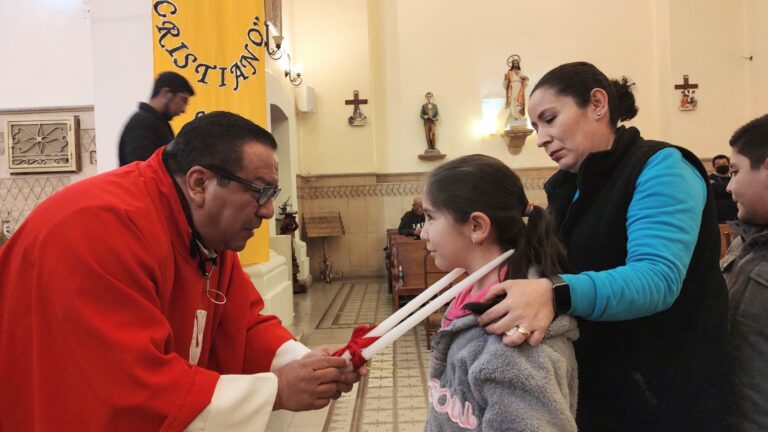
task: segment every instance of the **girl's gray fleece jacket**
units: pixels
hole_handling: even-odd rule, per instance
[[[542,343],[536,347],[525,344],[513,348],[502,345],[500,336],[487,334],[477,323],[475,314],[455,319],[449,327],[439,331],[433,340],[429,382],[429,412],[424,431],[550,431],[565,432],[577,430],[575,420],[578,388],[577,367],[572,341],[578,339],[578,327],[575,319],[566,315],[558,316],[550,326]]]

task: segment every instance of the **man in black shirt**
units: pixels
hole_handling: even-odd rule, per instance
[[[402,216],[398,230],[400,235],[409,236],[414,236],[418,237],[424,224],[425,220],[422,204],[422,197],[418,195],[413,198],[412,205],[412,210],[408,211]]]
[[[730,172],[730,159],[726,156],[721,154],[716,156],[711,160],[715,171],[709,175],[709,181],[712,188],[716,206],[717,217],[718,223],[722,224],[737,219],[738,209],[730,193],[726,189],[731,179]]]
[[[147,160],[157,148],[167,144],[174,139],[174,134],[169,122],[174,117],[185,112],[189,99],[195,93],[189,82],[180,74],[173,72],[162,72],[156,79],[149,103],[140,102],[138,111],[133,115],[126,125],[122,134],[119,145],[119,161],[121,166],[137,161]]]

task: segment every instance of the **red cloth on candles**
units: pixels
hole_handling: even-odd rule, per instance
[[[365,337],[365,335],[376,327],[375,325],[370,327],[364,325],[360,325],[355,328],[347,345],[333,353],[333,356],[339,357],[343,355],[344,352],[349,351],[353,367],[356,370],[365,364],[367,360],[362,356],[362,350],[375,342],[380,337]]]

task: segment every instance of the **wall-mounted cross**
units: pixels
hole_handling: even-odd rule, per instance
[[[674,86],[675,89],[680,90],[697,89],[699,84],[695,84],[689,83],[689,76],[687,75],[683,75],[683,84],[678,84]]]
[[[354,105],[354,109],[357,110],[359,109],[359,105],[365,104],[369,104],[367,99],[359,99],[359,91],[354,89],[353,94],[354,98],[349,100],[345,100],[345,105]]]

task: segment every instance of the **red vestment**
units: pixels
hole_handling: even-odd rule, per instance
[[[0,431],[99,431],[182,430],[209,404],[220,374],[250,374],[269,371],[276,350],[293,337],[274,316],[259,315],[264,302],[242,269],[235,251],[221,252],[209,286],[226,294],[226,304],[213,304],[205,294],[205,282],[195,258],[190,257],[190,232],[179,199],[158,151],[150,159],[74,183],[40,204],[0,250]],[[196,364],[189,363],[192,350],[200,354]],[[193,329],[204,322],[203,338]]]

